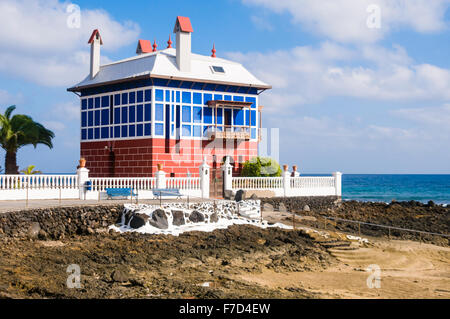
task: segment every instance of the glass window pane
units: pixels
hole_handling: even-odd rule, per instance
[[[151,101],[151,90],[145,90],[145,99],[146,103],[147,101]]]
[[[163,104],[155,104],[155,120],[158,121],[163,121]]]
[[[100,128],[95,128],[94,131],[94,135],[95,139],[99,139],[100,137]]]
[[[202,107],[194,107],[193,110],[193,121],[196,123],[201,123],[202,121]]]
[[[200,93],[193,93],[193,103],[196,104],[200,104],[198,105],[202,104],[202,94]]]
[[[204,123],[209,123],[207,124],[213,123],[212,108],[208,107],[204,107],[203,109],[204,113]]]
[[[130,125],[129,128],[129,136],[131,137],[135,137],[136,132],[135,131],[135,125]]]
[[[81,106],[82,110],[83,110],[87,109],[87,99],[82,99],[81,102]]]
[[[88,114],[88,126],[92,126],[94,125],[94,121],[93,117],[94,117],[93,111],[89,111]]]
[[[88,138],[89,140],[93,139],[93,128],[89,128],[91,129],[88,129]]]
[[[191,121],[191,107],[189,106],[183,106],[182,109],[182,121],[190,123]]]
[[[163,101],[164,97],[163,94],[164,94],[163,90],[159,89],[156,89],[155,92],[155,100],[158,101]]]
[[[136,121],[138,122],[142,122],[143,120],[143,105],[141,104],[142,105],[137,105],[137,110]]]
[[[109,99],[110,101],[109,95],[105,95],[107,96],[103,96],[102,99],[102,107],[109,107]]]
[[[114,107],[114,124],[120,124],[120,107],[116,107],[115,109]]]
[[[128,93],[122,93],[122,104],[128,104]]]
[[[135,103],[135,92],[129,92],[129,104],[131,104]]]
[[[100,108],[100,97],[96,97],[95,100],[95,108]]]
[[[128,107],[125,106],[125,107],[120,108],[122,109],[121,116],[121,123],[128,123]]]
[[[115,106],[121,105],[120,104],[120,94],[115,94],[114,97],[114,102]]]
[[[142,103],[143,101],[143,91],[137,91],[137,103]]]
[[[182,103],[186,103],[190,104],[191,102],[191,92],[182,92]]]
[[[202,135],[202,128],[201,126],[195,125],[193,129],[193,135],[196,137],[201,137]]]
[[[151,119],[151,104],[145,104],[145,121],[150,121]]]
[[[240,110],[236,109],[233,111],[234,121],[234,125],[244,125],[244,110]]]
[[[100,124],[100,110],[96,110],[95,113],[95,122],[94,120],[95,126],[99,126]]]
[[[159,123],[156,123],[155,126],[155,134],[158,135],[163,135],[164,133],[164,125]]]
[[[144,127],[145,134],[146,136],[150,136],[151,134],[151,124],[147,123],[149,124],[145,124]]]
[[[82,112],[81,115],[81,127],[86,127],[87,125],[87,112]]]
[[[121,136],[124,137],[128,137],[128,126],[126,125],[124,125],[120,128],[122,128],[122,132]]]
[[[136,119],[135,118],[135,113],[136,107],[134,105],[130,105],[132,106],[129,106],[129,123],[134,123]]]
[[[101,137],[104,138],[109,138],[109,127],[102,127],[101,132]]]
[[[191,136],[191,125],[182,125],[182,136]]]
[[[114,129],[114,137],[116,138],[120,138],[120,126],[115,126]]]
[[[137,132],[136,133],[137,136],[143,136],[143,124],[138,124],[136,127]]]
[[[82,140],[86,140],[87,138],[87,131],[86,129],[82,129],[81,132],[81,138]]]
[[[91,109],[93,108],[93,98],[89,98],[88,101],[88,108]]]
[[[206,105],[208,101],[212,100],[212,94],[204,94],[204,97],[203,104]]]
[[[102,112],[102,125],[109,125],[110,116],[109,115],[109,109],[103,109]]]

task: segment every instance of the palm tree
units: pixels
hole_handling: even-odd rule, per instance
[[[16,109],[15,104],[7,108],[4,114],[0,114],[0,146],[6,151],[5,162],[5,174],[18,174],[17,157],[17,151],[22,147],[28,145],[32,145],[36,148],[37,144],[43,144],[53,149],[52,139],[54,138],[54,133],[35,121],[29,116],[21,114],[17,114],[11,117],[12,112]]]
[[[35,170],[33,169],[37,166],[33,165],[29,165],[28,167],[20,171],[20,173],[22,173],[26,175],[30,175],[41,174],[42,172],[43,171]]]

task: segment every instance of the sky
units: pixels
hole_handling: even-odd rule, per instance
[[[98,28],[102,36],[102,64],[134,56],[138,39],[156,40],[159,48],[164,48],[173,27],[177,15],[190,17],[194,30],[191,51],[209,56],[214,42],[217,56],[240,62],[256,76],[274,88],[260,95],[260,104],[264,106],[263,127],[279,130],[279,160],[281,164],[298,165],[300,173],[377,173],[450,174],[450,0],[248,0],[192,1],[182,0],[112,1],[0,0],[0,113],[13,104],[17,106],[16,112],[28,114],[55,132],[54,146],[51,150],[43,146],[22,148],[17,155],[20,169],[32,164],[45,173],[74,173],[79,157],[79,98],[65,89],[83,80],[89,71],[89,46],[87,42],[93,29]],[[80,25],[74,19],[72,3],[80,8]],[[2,168],[5,151],[0,151]]]

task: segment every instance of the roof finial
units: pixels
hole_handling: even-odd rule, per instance
[[[157,47],[156,40],[154,40],[153,47],[153,52],[156,52],[157,51]]]
[[[172,43],[170,33],[169,35],[169,40],[167,42],[168,45],[167,48],[172,48]]]
[[[216,57],[216,52],[215,45],[213,42],[213,46],[212,53],[211,57]]]

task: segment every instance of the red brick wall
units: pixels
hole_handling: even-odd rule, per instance
[[[233,141],[224,142],[219,140],[214,142],[195,140],[183,140],[179,141],[151,138],[149,139],[140,139],[94,142],[81,142],[81,156],[87,160],[86,166],[90,171],[90,176],[97,177],[143,177],[154,176],[159,163],[164,165],[163,170],[168,174],[173,173],[177,176],[186,176],[189,170],[192,176],[198,176],[199,167],[205,155],[209,166],[219,168],[223,157],[227,155],[233,157],[235,163],[234,176],[240,173],[239,159],[243,162],[257,155],[257,142],[243,141],[239,142]],[[213,164],[213,156],[215,154],[217,163]],[[111,155],[110,149],[112,149],[114,156]]]

